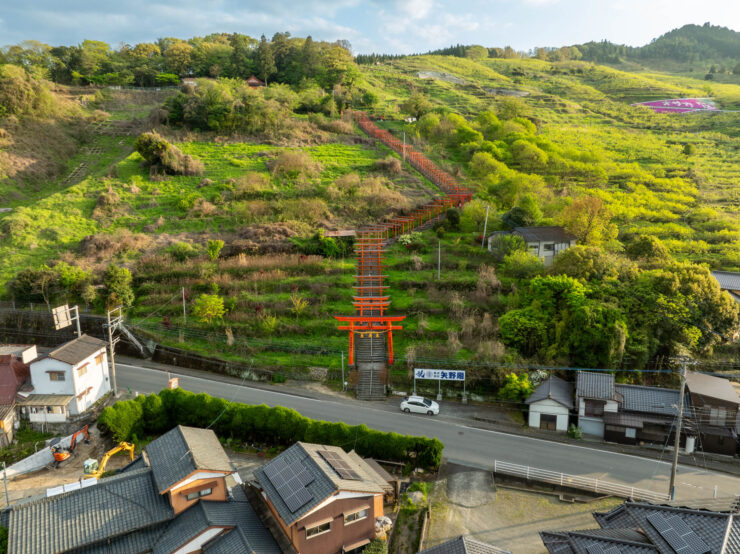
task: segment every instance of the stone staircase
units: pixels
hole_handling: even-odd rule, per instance
[[[377,337],[361,337],[358,332],[355,336],[355,350],[356,362],[355,366],[358,372],[358,381],[356,387],[357,398],[363,400],[386,400],[386,386],[383,378],[386,373],[386,354],[385,335],[381,334]]]

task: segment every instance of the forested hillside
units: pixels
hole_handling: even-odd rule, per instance
[[[151,84],[194,74],[197,83],[161,91],[59,88],[79,120],[107,125],[93,165],[81,179],[50,178],[35,190],[9,177],[1,181],[14,210],[0,215],[6,296],[21,302],[77,301],[98,310],[121,301],[135,326],[159,340],[211,354],[248,360],[289,373],[310,371],[315,366],[338,368],[347,337],[336,331],[333,316],[352,312],[352,240],[325,236],[330,231],[353,228],[411,210],[439,192],[393,153],[364,136],[352,121],[352,110],[364,110],[384,119],[378,123],[414,145],[476,193],[473,201],[430,230],[405,236],[391,248],[387,260],[394,312],[408,316],[396,344],[400,356],[393,377],[402,380],[416,359],[470,364],[472,378],[497,385],[504,375],[497,364],[516,363],[625,368],[651,367],[682,351],[711,360],[722,356],[738,323],[738,307],[709,274],[709,269],[740,270],[740,113],[740,86],[662,73],[625,71],[576,59],[571,49],[558,60],[501,56],[484,48],[443,55],[410,56],[356,65],[343,44],[323,44],[279,34],[271,40],[241,42],[237,34],[174,42],[168,39],[122,51],[100,48],[98,63],[85,65],[93,46],[84,43],[65,59],[57,48],[45,53],[64,60],[64,71],[33,62],[27,72],[14,65],[2,66],[44,89],[43,77],[73,82],[120,82],[148,67]],[[487,232],[523,225],[562,225],[578,237],[579,246],[560,255],[548,270],[516,240],[502,240],[490,253],[480,247],[487,208]],[[715,113],[659,114],[630,104],[646,100],[711,96],[724,111]],[[28,111],[2,119],[2,124],[40,121],[46,116]],[[252,88],[242,78],[255,72],[269,86]],[[182,316],[183,288],[188,315]],[[136,51],[150,53],[133,62]]]

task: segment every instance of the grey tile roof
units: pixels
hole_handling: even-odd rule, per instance
[[[586,530],[582,531],[575,531],[567,533],[571,545],[574,551],[580,554],[581,552],[590,554],[605,553],[611,554],[613,547],[620,554],[654,554],[660,552],[655,546],[644,540],[644,536],[642,537],[630,536],[628,539],[623,532],[613,534],[603,533],[603,530]],[[636,531],[634,535],[640,535]]]
[[[83,335],[64,344],[48,353],[48,357],[73,365],[80,362],[106,347],[106,343],[99,339],[83,334]]]
[[[616,392],[620,394],[622,398],[622,409],[627,411],[674,416],[678,412],[679,396],[678,390],[653,387],[630,385],[615,385]],[[689,415],[688,402],[685,402],[684,409],[684,415]]]
[[[726,553],[740,553],[740,514],[734,514],[732,517],[732,524],[727,538],[726,547]]]
[[[92,546],[83,548],[79,550],[75,550],[75,554],[125,554],[150,552],[159,538],[165,530],[169,522],[165,522],[150,526],[150,527],[100,542]]]
[[[525,402],[527,404],[546,399],[551,399],[561,404],[569,409],[573,409],[574,405],[573,388],[572,384],[555,376],[551,376],[537,387]]]
[[[61,552],[88,546],[169,520],[173,517],[173,511],[167,499],[155,491],[151,469],[140,469],[100,480],[97,485],[21,505],[12,509],[9,516],[9,552],[16,554],[40,554]]]
[[[511,553],[491,545],[471,538],[465,535],[461,535],[448,541],[423,550],[418,554],[511,554]]]
[[[614,376],[608,373],[584,371],[578,371],[576,383],[576,395],[581,398],[608,400],[613,400],[616,398],[615,393]]]
[[[569,242],[577,238],[566,231],[563,227],[557,226],[543,226],[541,227],[515,227],[513,232],[521,236],[527,242],[538,242],[542,241],[547,242]]]
[[[147,445],[145,449],[154,472],[154,477],[159,493],[163,492],[198,469],[228,472],[233,472],[233,468],[215,434],[212,430],[177,426]]]
[[[740,398],[728,379],[697,372],[686,371],[686,384],[691,394],[696,394],[737,404],[740,404]]]
[[[288,526],[293,524],[327,498],[340,490],[359,492],[366,492],[370,495],[381,494],[385,491],[372,477],[372,470],[364,464],[358,464],[357,459],[350,458],[341,448],[337,447],[297,442],[274,459],[255,471],[255,477],[282,519]],[[306,486],[307,490],[313,498],[294,512],[290,510],[265,472],[265,468],[279,459],[288,464],[301,464],[313,477],[313,481]],[[362,478],[361,480],[351,480],[341,479],[331,467],[316,451],[328,450],[340,453],[347,462],[351,464],[351,468],[358,472]]]
[[[545,547],[550,554],[575,554],[570,542],[567,532],[562,532],[542,531],[539,533],[542,541]]]
[[[714,271],[710,273],[718,282],[722,290],[733,290],[740,291],[740,273],[723,271]]]
[[[610,529],[619,528],[624,528],[642,531],[658,549],[662,553],[673,554],[673,550],[647,518],[653,514],[659,514],[666,518],[675,515],[679,516],[683,521],[711,550],[712,554],[728,554],[734,551],[723,547],[725,537],[728,532],[728,526],[734,524],[732,514],[668,506],[653,505],[642,503],[626,502],[620,506],[607,513],[594,513],[595,518],[601,527]]]
[[[204,547],[202,551],[208,554],[231,554],[258,553],[259,551],[252,548],[244,535],[239,528],[235,528],[229,532],[220,536],[211,542],[207,543]]]

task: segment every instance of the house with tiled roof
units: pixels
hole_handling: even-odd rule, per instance
[[[628,501],[608,512],[592,514],[600,528],[572,531],[544,531],[539,533],[545,546],[550,554],[641,554],[655,553],[662,554],[735,554],[740,552],[740,514],[707,511],[678,507],[654,505]]]
[[[296,552],[303,554],[335,554],[361,551],[375,536],[375,520],[383,515],[383,497],[393,488],[354,452],[348,453],[338,447],[298,442],[255,471],[256,488],[268,507],[270,513]]]
[[[704,451],[733,455],[740,450],[740,444],[738,440],[740,434],[739,419],[740,398],[728,379],[703,373],[688,371],[686,375],[686,385],[689,392],[691,412],[699,428],[700,440]]]
[[[36,423],[62,423],[68,421],[69,417],[83,413],[111,390],[106,349],[107,343],[99,339],[83,334],[31,362],[30,371],[32,391],[23,394],[24,398],[19,403],[22,416]]]
[[[461,535],[447,541],[420,551],[419,554],[511,554],[511,552],[501,549],[487,543],[474,539],[467,535]]]
[[[178,426],[147,445],[144,453],[115,476],[104,478],[84,488],[15,505],[0,513],[0,523],[8,528],[8,551],[17,554],[53,554],[70,552],[90,554],[168,553],[205,552],[212,554],[250,553],[280,554],[281,550],[270,533],[262,524],[248,500],[233,469],[213,431]]]
[[[574,408],[574,397],[572,384],[556,376],[551,376],[540,384],[525,401],[529,408],[528,427],[559,431],[568,431],[570,413]]]
[[[500,237],[506,235],[520,236],[527,245],[527,250],[533,255],[539,259],[548,267],[552,264],[555,257],[561,252],[571,247],[576,245],[576,237],[560,226],[541,226],[539,227],[514,227],[512,231],[497,231],[488,237],[488,250],[491,251],[496,248],[496,244]]]
[[[7,446],[12,442],[16,420],[16,404],[18,393],[25,384],[30,384],[30,362],[37,357],[36,345],[0,345],[0,448]]]
[[[614,375],[605,372],[585,371],[578,371],[576,379],[576,406],[578,410],[578,425],[585,434],[604,438],[604,417],[606,413],[617,413],[619,405],[617,393],[615,388]]]
[[[654,443],[665,444],[667,440],[674,440],[671,436],[674,429],[679,405],[679,391],[674,389],[633,385],[615,385],[615,391],[618,398],[619,407],[617,412],[609,412],[604,414],[605,431],[604,436],[605,440],[626,444]],[[688,401],[688,394],[685,395],[681,444],[685,445],[687,454],[693,452],[697,433],[696,426],[691,417]]]

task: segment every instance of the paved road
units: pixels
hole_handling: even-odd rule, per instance
[[[435,417],[394,413],[373,404],[311,398],[173,373],[179,380],[180,387],[195,392],[202,392],[239,402],[291,407],[307,417],[352,424],[364,423],[374,429],[439,438],[445,445],[444,456],[448,461],[481,468],[490,468],[495,460],[530,466],[541,469],[586,476],[660,492],[667,491],[670,468],[669,463],[622,454],[470,427],[464,421],[442,416]],[[720,495],[740,493],[740,478],[687,466],[679,466],[677,481],[677,498],[711,498],[717,485]],[[143,393],[158,392],[167,385],[167,372],[120,363],[116,364],[119,389],[128,389]]]

